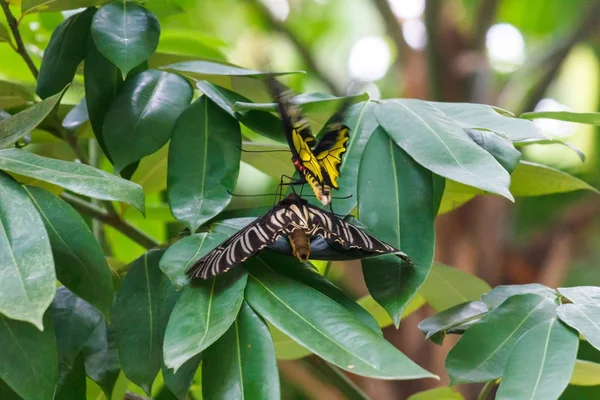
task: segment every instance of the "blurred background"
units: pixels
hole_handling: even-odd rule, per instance
[[[158,52],[150,61],[150,67],[191,58],[204,58],[230,62],[249,68],[260,68],[261,54],[267,49],[273,70],[306,70],[307,74],[291,75],[284,81],[299,92],[322,92],[340,95],[365,89],[373,99],[401,97],[453,102],[476,102],[494,105],[512,112],[572,110],[578,112],[599,112],[600,92],[600,0],[549,0],[219,0],[150,0],[145,3],[159,18],[163,29]],[[539,282],[549,286],[600,285],[600,203],[593,192],[583,191],[519,199],[514,204],[495,196],[479,196],[437,218],[436,261],[479,276],[491,285]],[[386,338],[423,367],[443,377],[441,381],[379,381],[353,376],[349,377],[373,399],[403,399],[416,392],[449,382],[443,368],[445,356],[458,337],[447,337],[442,347],[425,341],[416,324],[433,313],[426,305],[402,321],[399,331],[390,326],[384,330]],[[568,171],[598,188],[600,184],[600,144],[595,127],[548,120],[535,120],[547,135],[580,149],[587,157],[583,163],[574,151],[561,144],[539,144],[522,147],[523,158]],[[178,230],[164,201],[166,148],[143,161],[133,178],[149,193],[147,220],[125,210],[127,218],[161,242]],[[344,399],[308,362],[298,360],[279,362],[285,399]],[[53,30],[70,12],[24,15],[21,24],[24,39],[37,64]],[[143,249],[108,227],[105,236],[115,271],[142,253]],[[20,59],[8,46],[0,46],[0,79],[19,82],[34,87],[34,82]],[[367,294],[358,265],[335,264],[329,277],[357,298]],[[270,193],[275,179],[244,162],[237,191],[244,193]],[[39,141],[37,152],[61,158],[70,150],[65,143]],[[569,388],[562,399],[600,398],[600,388]],[[65,108],[77,104],[84,93],[80,75],[65,99]],[[481,387],[471,385],[459,388],[466,398],[475,398]],[[582,343],[579,358],[600,361],[597,356]],[[246,199],[234,199],[232,207],[247,206]],[[44,138],[43,128],[32,134]],[[362,87],[349,84],[354,81],[363,81]],[[246,137],[256,137],[246,130]]]

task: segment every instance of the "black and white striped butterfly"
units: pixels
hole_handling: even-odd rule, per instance
[[[186,272],[191,279],[201,278],[206,279],[227,271],[232,267],[242,262],[266,247],[272,245],[281,237],[287,237],[290,242],[294,255],[302,261],[306,261],[310,254],[310,239],[314,237],[320,237],[346,250],[358,250],[365,253],[378,254],[395,254],[412,266],[412,262],[405,253],[379,240],[360,229],[346,222],[334,214],[311,205],[293,192],[276,205],[267,213],[242,229],[193,264]]]

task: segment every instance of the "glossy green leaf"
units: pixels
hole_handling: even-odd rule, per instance
[[[407,398],[407,400],[464,400],[464,397],[460,393],[449,387],[440,387],[436,388],[427,390],[414,394]]]
[[[9,146],[38,126],[60,101],[65,89],[61,92],[29,107],[22,111],[8,118],[0,120],[0,149]]]
[[[99,325],[104,323],[102,316],[99,311],[74,294],[65,287],[61,287],[57,289],[55,298],[50,308],[52,318],[56,333],[56,338],[60,360],[68,369],[75,366],[75,361],[78,356],[92,336]]]
[[[234,106],[239,101],[250,101],[239,94],[219,86],[210,83],[206,81],[200,81],[195,84],[204,94],[225,111],[252,130],[270,139],[284,143],[286,139],[284,135],[282,121],[274,115],[268,112],[256,110],[252,110],[244,112],[239,112],[235,111]],[[289,164],[291,156],[287,155]]]
[[[490,291],[491,287],[479,277],[449,266],[438,263],[434,263],[426,280],[419,292],[425,297],[427,303],[436,311],[442,311],[449,308],[466,302],[479,300],[483,294]]]
[[[113,284],[110,270],[100,246],[83,218],[67,203],[55,195],[37,187],[27,187],[25,188],[42,218],[51,244],[55,267],[58,280],[75,294],[95,307],[108,319],[113,299]]]
[[[223,210],[232,197],[227,191],[233,192],[238,175],[240,160],[241,135],[239,125],[234,119],[205,96],[203,96],[188,107],[181,115],[174,126],[169,152],[167,185],[168,184],[169,205],[174,216],[194,232],[198,227]]]
[[[43,99],[58,93],[68,84],[72,81],[79,64],[83,61],[86,51],[86,47],[92,19],[96,11],[92,6],[84,11],[71,16],[61,23],[53,32],[47,47],[44,52],[37,82],[36,93]]]
[[[496,395],[496,399],[501,400],[511,399],[546,400],[557,399],[566,388],[573,370],[577,354],[579,339],[576,332],[563,324],[556,317],[539,324],[524,334],[515,345],[509,356],[504,368],[502,380]]]
[[[376,320],[370,314],[348,295],[324,277],[314,270],[292,257],[279,255],[269,251],[264,251],[260,255],[261,260],[268,264],[271,269],[280,274],[295,280],[301,282],[314,289],[340,304],[353,314],[355,318],[378,334],[383,335]]]
[[[432,105],[443,112],[463,128],[480,129],[490,130],[510,139],[513,142],[522,142],[534,139],[547,139],[543,133],[536,125],[529,121],[525,121],[515,117],[506,110],[500,110],[488,105],[481,104],[429,102]]]
[[[193,93],[189,83],[177,75],[167,73],[154,70],[146,70],[127,80],[108,109],[102,131],[102,136],[112,158],[116,173],[120,172],[125,167],[158,150],[165,145],[171,136],[171,131],[175,122],[181,113],[190,103]]]
[[[501,376],[506,361],[516,342],[531,328],[554,317],[556,308],[556,304],[547,298],[533,294],[512,296],[495,309],[488,313],[466,331],[447,356],[445,365],[452,384],[490,381]]]
[[[434,220],[439,203],[439,197],[436,201],[437,187],[442,180],[416,163],[412,158],[395,144],[382,129],[378,128],[373,133],[364,151],[358,179],[358,212],[360,221],[368,226],[371,234],[400,250],[405,251],[415,264],[414,267],[408,266],[395,256],[389,255],[362,260],[363,272],[367,286],[374,299],[384,307],[397,327],[404,308],[424,282],[432,263],[434,247]]]
[[[488,293],[484,294],[481,299],[488,307],[491,310],[497,307],[510,297],[523,294],[534,294],[548,298],[549,300],[556,301],[557,297],[557,293],[552,289],[541,284],[533,283],[534,284],[512,285],[501,285],[497,286]]]
[[[572,375],[569,384],[573,385],[584,386],[596,386],[600,385],[600,364],[593,362],[585,360],[576,360]]]
[[[85,196],[105,200],[120,201],[132,205],[143,213],[144,210],[144,194],[142,188],[136,184],[120,178],[99,169],[83,164],[42,157],[20,149],[5,149],[0,151],[0,169],[30,177],[59,186]]]
[[[592,286],[577,286],[579,287],[559,288],[557,290],[560,294],[568,299],[572,302],[579,305],[586,304],[592,304],[600,306],[600,287]]]
[[[189,277],[186,275],[186,271],[191,267],[193,263],[205,255],[210,251],[216,247],[230,236],[222,233],[209,233],[203,232],[197,234],[191,235],[181,239],[169,247],[163,256],[160,261],[160,268],[164,274],[168,277],[177,289],[183,288],[190,283]]]
[[[105,323],[101,323],[96,328],[92,335],[84,347],[82,353],[84,356],[84,364],[87,376],[93,381],[99,385],[107,398],[110,398],[112,393],[120,371],[120,365],[117,350],[117,340],[114,327],[110,326]]]
[[[248,284],[246,291],[246,299],[252,308],[276,327],[302,345],[327,361],[343,369],[359,375],[383,379],[411,379],[435,377],[414,363],[383,338],[357,320],[355,316],[339,304],[313,289],[299,282],[275,274],[259,257],[250,258],[246,263],[250,269]]]
[[[209,77],[214,76],[234,76],[258,78],[262,76],[266,76],[270,75],[275,76],[297,73],[301,73],[303,71],[273,72],[268,72],[253,70],[226,64],[203,60],[195,60],[168,65],[161,68],[162,69],[181,74],[197,80],[205,80]]]
[[[9,318],[33,323],[39,330],[43,330],[42,319],[55,294],[55,274],[51,248],[43,221],[25,190],[9,176],[0,171],[0,277],[0,313]]]
[[[557,312],[558,317],[565,323],[580,332],[591,345],[600,350],[600,306],[589,304],[577,305],[579,304],[563,304],[558,307]]]
[[[162,364],[162,342],[165,326],[160,324],[159,311],[165,296],[162,292],[161,287],[163,276],[158,265],[164,250],[151,250],[132,262],[127,274],[121,283],[116,301],[114,315],[116,327],[119,358],[124,372],[129,379],[144,390],[147,394],[151,394],[152,384]]]
[[[581,113],[565,111],[542,111],[540,112],[529,112],[521,114],[518,118],[529,119],[535,119],[542,118],[549,119],[572,122],[585,124],[600,125],[600,113]]]
[[[490,153],[505,170],[510,173],[515,169],[521,157],[521,152],[517,150],[509,139],[502,137],[494,132],[485,130],[465,129],[465,131],[474,142]]]
[[[203,361],[202,377],[203,387],[203,397],[210,399],[228,399],[237,398],[260,399],[280,399],[279,379],[273,344],[268,328],[264,321],[244,302],[237,318],[233,324],[224,335],[205,351]]]
[[[162,372],[165,384],[169,389],[170,391],[177,399],[184,400],[191,386],[202,359],[202,354],[199,354],[185,362],[178,370],[177,373],[163,365]]]
[[[299,94],[292,99],[292,102],[300,107],[304,113],[311,113],[315,112],[331,114],[337,111],[348,102],[351,104],[368,100],[368,96],[366,93],[345,97],[337,97],[329,94],[316,92],[318,93],[313,93]],[[234,110],[239,111],[259,110],[277,112],[277,103],[267,103],[235,102]]]
[[[0,80],[0,109],[8,109],[19,106],[24,105],[33,100],[33,96],[25,87],[18,83]],[[1,27],[0,29],[0,35],[1,33]]]
[[[511,175],[511,183],[510,190],[516,196],[537,196],[558,193],[570,192],[577,190],[590,190],[600,194],[596,188],[574,176],[567,173],[551,167],[526,161],[521,161]]]
[[[394,324],[384,308],[380,305],[369,295],[367,295],[356,301],[363,308],[369,312],[377,322],[380,328],[383,328]],[[422,307],[425,303],[424,297],[417,293],[405,307],[401,318],[405,318]]]
[[[467,328],[484,315],[488,310],[487,306],[482,301],[470,301],[449,308],[434,315],[420,322],[418,327],[426,336],[426,340],[440,334],[444,335],[448,331],[455,330],[459,327],[463,330]]]
[[[50,315],[48,312],[44,317],[44,331],[42,332],[35,327],[28,323],[10,319],[0,314],[0,343],[2,343],[2,357],[0,357],[0,379],[7,383],[10,388],[25,400],[52,399],[58,379],[58,357],[55,337]]]
[[[62,122],[63,127],[67,129],[72,132],[74,132],[89,120],[89,116],[85,99],[83,99],[74,107],[69,111],[65,117]]]
[[[22,14],[27,14],[37,12],[50,12],[55,11],[70,10],[85,7],[89,7],[105,3],[109,0],[33,0],[21,0],[21,10]]]
[[[59,361],[59,369],[57,386],[53,400],[77,400],[85,398],[86,394],[86,378],[83,357],[79,355],[72,366],[66,365],[63,361]]]
[[[237,269],[208,280],[200,280],[196,286],[189,286],[184,289],[171,314],[166,330],[164,342],[164,362],[167,367],[177,370],[187,361],[207,348],[226,332],[235,320],[242,303],[248,274],[242,269]]]
[[[439,175],[471,186],[504,196],[513,201],[513,197],[509,191],[510,177],[507,171],[496,161],[492,155],[474,143],[462,128],[438,108],[430,103],[418,100],[406,99],[384,102],[375,109],[377,120],[394,141],[421,165]]]
[[[157,48],[161,29],[158,19],[147,9],[133,2],[114,1],[99,8],[93,19],[91,27],[91,34],[99,51],[122,71],[123,75],[127,75],[132,69],[148,59]]]

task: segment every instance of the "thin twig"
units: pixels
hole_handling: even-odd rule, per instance
[[[485,384],[477,397],[477,400],[486,400],[488,397],[492,389],[493,389],[496,384],[496,380],[492,380],[490,381],[489,381]]]
[[[429,0],[425,9],[425,24],[428,37],[428,43],[426,48],[427,54],[428,74],[429,80],[428,84],[429,90],[429,100],[442,101],[442,75],[443,69],[438,30],[440,21],[439,17],[442,4],[440,0]]]
[[[334,95],[340,95],[343,93],[332,80],[326,76],[324,72],[317,64],[312,54],[299,38],[280,21],[276,19],[262,2],[258,0],[250,0],[249,2],[257,11],[271,28],[287,37],[297,50],[304,61],[308,69],[324,83]]]
[[[116,216],[111,215],[103,208],[86,201],[76,196],[66,193],[64,193],[60,196],[79,212],[101,221],[113,227],[131,239],[145,248],[150,249],[159,245],[160,243],[142,231]]]
[[[0,0],[0,4],[6,17],[8,24],[12,32],[16,45],[16,49],[17,53],[19,53],[26,63],[31,72],[37,80],[39,72],[25,48],[22,38],[18,29],[18,22],[15,18],[10,9],[8,2],[5,0]]]

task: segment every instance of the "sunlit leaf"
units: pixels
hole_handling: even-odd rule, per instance
[[[537,196],[558,193],[570,192],[577,190],[589,190],[600,193],[596,188],[574,176],[567,173],[551,167],[527,161],[521,161],[517,166],[511,176],[511,181],[510,190],[516,196]]]
[[[540,111],[538,112],[529,112],[521,114],[518,118],[529,119],[537,119],[542,118],[549,119],[572,122],[585,124],[600,125],[600,113],[580,113],[565,111]]]

